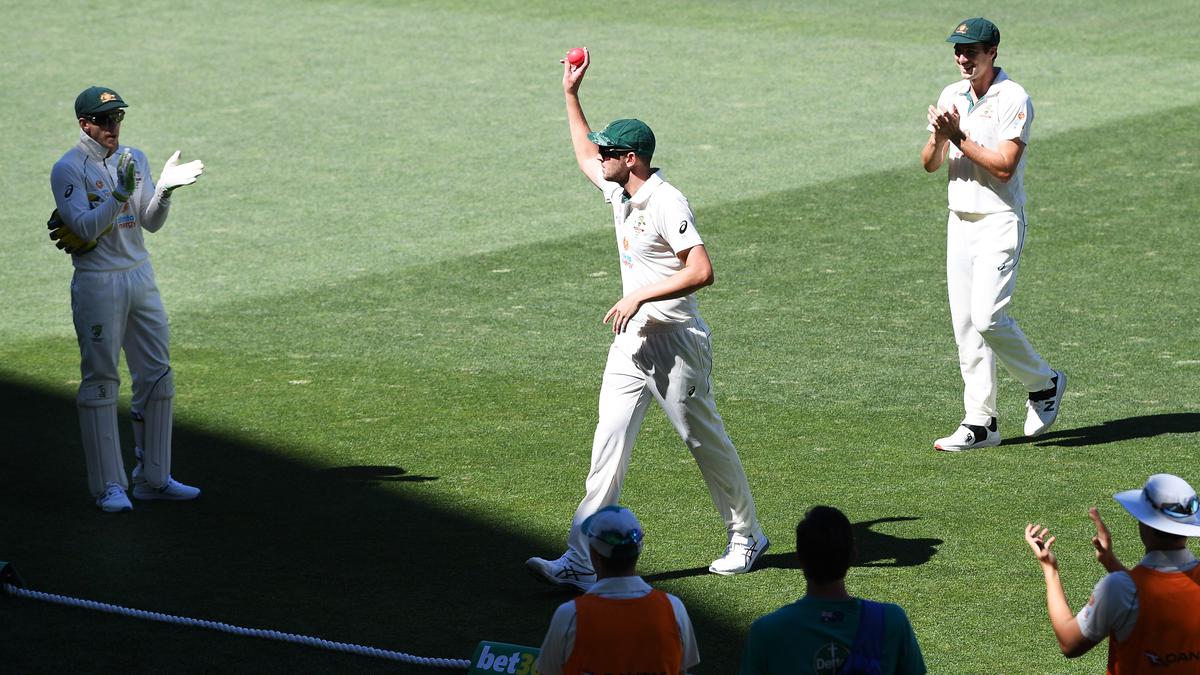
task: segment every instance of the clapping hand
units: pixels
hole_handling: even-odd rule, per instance
[[[1091,541],[1096,550],[1096,557],[1098,561],[1109,572],[1123,571],[1126,569],[1112,551],[1111,538],[1110,532],[1101,517],[1097,508],[1094,506],[1089,509],[1089,515],[1096,527],[1096,534]]]
[[[1057,569],[1057,561],[1051,547],[1057,538],[1049,535],[1049,529],[1039,524],[1027,524],[1025,531],[1025,539],[1033,551],[1037,559],[1044,569],[1049,568]]]
[[[164,166],[159,178],[158,187],[164,190],[165,195],[169,197],[173,190],[179,187],[195,183],[199,175],[203,173],[204,166],[202,161],[197,159],[183,164],[178,163],[181,151],[177,150],[167,161]]]

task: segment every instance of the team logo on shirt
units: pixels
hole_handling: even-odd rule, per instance
[[[634,232],[639,235],[643,233],[646,225],[644,215],[639,215],[638,219],[633,228]]]
[[[1200,660],[1200,653],[1189,651],[1173,653],[1169,653],[1164,656],[1160,655],[1153,651],[1149,650],[1143,652],[1151,666],[1162,667],[1169,667],[1179,663]]]
[[[98,190],[99,189],[103,188],[104,184],[102,180],[98,180],[95,182],[95,186]]]
[[[843,645],[835,642],[830,642],[820,647],[813,656],[812,671],[818,675],[837,675],[850,657],[850,649]]]
[[[1024,120],[1026,114],[1022,111],[1018,113],[1017,118],[1019,120]]]

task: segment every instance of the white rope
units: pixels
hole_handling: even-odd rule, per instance
[[[365,656],[381,658],[410,664],[466,670],[471,664],[470,660],[421,657],[393,651],[272,630],[246,628],[215,621],[202,620],[128,608],[110,604],[35,591],[3,583],[3,590],[14,596],[69,606],[78,607],[147,620],[209,629],[231,634],[269,639]]]

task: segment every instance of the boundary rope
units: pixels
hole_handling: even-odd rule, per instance
[[[5,583],[1,586],[8,594],[23,598],[88,609],[146,620],[208,629],[231,634],[274,640],[363,656],[369,656],[418,665],[465,670],[471,666],[471,660],[422,657],[394,651],[266,629],[252,629],[215,621],[203,620],[123,607],[106,603],[35,591]]]

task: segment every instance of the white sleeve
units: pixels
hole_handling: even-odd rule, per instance
[[[695,227],[695,217],[686,198],[679,194],[675,199],[667,200],[662,206],[655,223],[659,230],[659,235],[666,240],[676,254],[704,243]]]
[[[1110,635],[1115,633],[1118,640],[1126,639],[1137,621],[1138,606],[1136,585],[1127,572],[1121,571],[1106,575],[1096,586],[1087,604],[1076,616],[1077,623],[1083,636],[1094,642],[1100,642]]]
[[[124,205],[112,196],[92,208],[88,198],[89,186],[86,181],[82,162],[71,162],[72,156],[56,162],[51,173],[51,187],[59,215],[65,225],[76,235],[85,241],[93,241],[111,228],[113,219]]]
[[[1000,118],[998,121],[1000,140],[1018,140],[1027,145],[1029,141],[1033,117],[1033,109],[1031,99],[1023,90],[1020,95],[1008,100],[1000,113]]]
[[[562,675],[564,666],[573,648],[576,616],[575,604],[573,600],[561,604],[554,613],[540,649],[540,653],[535,665],[536,670],[543,675]]]
[[[693,627],[685,607],[680,599],[673,595],[668,594],[676,619],[679,629],[683,648],[681,666],[685,672],[689,669],[699,664],[700,660]]]
[[[139,150],[133,149],[134,156],[137,163],[139,179],[134,199],[140,214],[139,220],[143,228],[151,232],[157,232],[165,223],[170,207],[170,202],[163,192],[156,189],[146,156]]]

